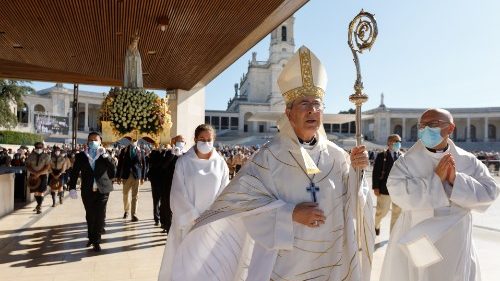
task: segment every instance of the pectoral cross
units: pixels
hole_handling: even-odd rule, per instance
[[[318,191],[320,190],[318,186],[314,186],[316,185],[312,182],[311,182],[310,186],[306,188],[307,192],[310,192],[312,197],[313,202],[317,202],[316,193],[316,192],[320,192]]]

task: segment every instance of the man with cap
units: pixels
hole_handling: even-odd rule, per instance
[[[326,138],[322,123],[326,82],[326,71],[316,56],[307,47],[302,47],[290,59],[277,79],[286,105],[285,114],[278,123],[279,133],[250,160],[217,198],[211,208],[200,216],[179,248],[171,276],[172,280],[206,280],[206,276],[215,276],[210,280],[369,280],[374,238],[372,205],[369,196],[369,189],[364,179],[360,190],[355,168],[363,169],[368,166],[368,154],[363,146],[354,147],[349,154]],[[360,206],[364,216],[364,228],[360,230],[361,243],[358,248],[357,233],[355,226],[356,206]],[[170,280],[169,276],[162,278],[161,274],[159,280]]]

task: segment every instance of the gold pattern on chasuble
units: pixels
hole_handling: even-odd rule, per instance
[[[324,95],[324,90],[318,87],[314,86],[313,74],[312,72],[310,51],[307,49],[303,50],[300,50],[299,56],[300,58],[300,62],[302,82],[303,86],[292,89],[284,93],[283,96],[286,104],[300,97],[308,96],[312,96],[318,98],[323,99]]]

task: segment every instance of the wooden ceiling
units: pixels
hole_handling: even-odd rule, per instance
[[[48,81],[116,86],[122,85],[124,58],[127,47],[131,42],[133,34],[138,30],[140,38],[139,45],[142,61],[144,87],[154,89],[189,89],[198,84],[206,85],[226,68],[309,0],[66,0],[62,1],[46,0],[0,0],[1,13],[0,20],[0,78]],[[164,32],[160,28],[158,22],[163,16],[169,20]]]

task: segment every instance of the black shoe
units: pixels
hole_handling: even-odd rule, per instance
[[[380,233],[380,229],[375,228],[375,232],[376,236],[379,236]]]
[[[86,245],[86,247],[90,247],[93,243],[90,241],[88,241]]]
[[[105,228],[102,228],[101,230],[101,234],[107,233],[106,232]]]
[[[36,213],[39,214],[41,214],[41,212],[42,214],[41,209],[37,209]]]
[[[93,246],[93,250],[96,252],[100,252],[101,250],[100,244],[98,243],[94,243]]]
[[[137,222],[139,219],[134,215],[133,214],[131,221],[133,222]]]
[[[56,207],[56,203],[54,202],[53,201],[52,207]]]
[[[153,225],[158,226],[159,225],[159,221],[155,221],[155,224]]]
[[[128,212],[124,212],[123,219],[126,219],[128,216]]]

